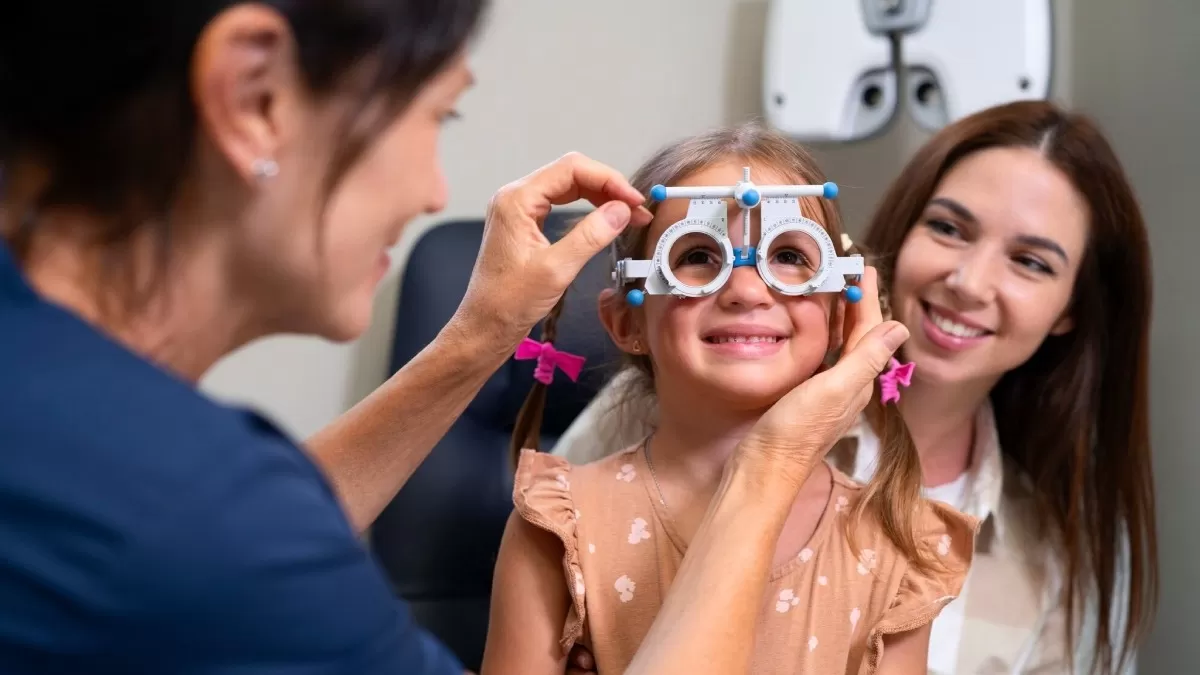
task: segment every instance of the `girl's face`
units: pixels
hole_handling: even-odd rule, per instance
[[[602,303],[602,317],[615,342],[627,352],[649,354],[654,366],[657,397],[679,401],[715,400],[734,410],[759,410],[769,406],[816,371],[829,348],[829,322],[835,294],[821,293],[803,297],[781,295],[766,285],[753,266],[735,267],[726,284],[715,294],[698,299],[647,295],[641,308],[631,308],[622,301]],[[715,278],[721,258],[719,250],[704,236],[690,236],[674,245],[669,255],[673,271],[682,280],[701,283]],[[814,242],[796,237],[790,240],[781,237],[769,253],[773,273],[793,279],[809,276],[819,262]],[[644,255],[649,260],[663,231],[687,215],[689,200],[673,199],[662,202],[649,228]],[[726,162],[704,169],[674,184],[682,186],[731,185],[741,180],[744,163]],[[730,238],[734,248],[744,246],[740,208],[729,198],[727,210]],[[796,181],[767,166],[751,166],[751,173],[758,184],[790,184]],[[760,208],[752,209],[751,244],[757,245],[760,229]],[[802,200],[803,215],[820,222],[819,210],[811,200]]]
[[[1028,360],[1049,335],[1061,335],[1072,329],[1070,305],[1074,282],[1087,243],[1088,206],[1066,176],[1031,148],[992,148],[965,157],[946,174],[917,223],[911,228],[897,256],[891,292],[894,316],[908,327],[912,336],[904,346],[905,357],[916,363],[915,378],[940,384],[976,382],[991,387],[1003,374]]]

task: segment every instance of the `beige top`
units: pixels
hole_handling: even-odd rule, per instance
[[[875,673],[882,648],[882,635],[914,629],[928,623],[959,593],[970,563],[978,521],[936,502],[922,500],[917,521],[919,539],[937,566],[929,573],[918,572],[896,549],[873,518],[866,515],[856,530],[856,548],[851,546],[845,530],[846,518],[864,487],[833,468],[833,484],[828,503],[809,542],[770,574],[751,671],[757,675],[786,674]],[[564,544],[564,579],[572,599],[561,642],[565,651],[578,641],[593,653],[600,675],[624,672],[649,629],[682,562],[685,548],[660,500],[640,445],[583,466],[573,466],[560,457],[524,450],[515,476],[514,501],[518,513],[527,521],[556,535]]]

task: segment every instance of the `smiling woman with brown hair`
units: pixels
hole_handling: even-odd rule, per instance
[[[882,201],[862,243],[875,259],[895,318],[912,327],[913,337],[903,349],[918,371],[902,408],[922,454],[927,485],[946,486],[966,475],[969,508],[992,520],[993,540],[981,543],[992,562],[968,582],[982,598],[988,585],[1003,588],[1007,607],[989,606],[968,593],[963,608],[965,638],[1022,629],[1012,617],[1029,616],[1041,630],[1022,667],[1075,657],[1082,672],[1093,661],[1102,673],[1127,667],[1154,611],[1157,573],[1147,385],[1152,276],[1147,234],[1140,210],[1122,169],[1104,137],[1085,117],[1061,113],[1048,104],[1022,103],[987,111],[946,130],[919,152]],[[1010,560],[1030,542],[1048,558],[1024,563],[1048,579],[1042,588]],[[994,456],[1001,461],[997,471],[987,466]],[[983,413],[990,404],[994,430]]]
[[[920,454],[925,494],[984,521],[967,587],[933,624],[929,672],[1130,672],[1153,613],[1157,592],[1157,560],[1147,394],[1151,277],[1146,228],[1133,192],[1109,143],[1088,119],[1043,102],[1019,102],[990,109],[946,127],[915,154],[882,199],[859,247],[878,269],[886,310],[912,332],[901,357],[916,364],[911,384],[898,405]],[[562,438],[555,451],[577,464],[642,437],[645,421],[627,413],[603,417],[623,383],[608,388]],[[870,479],[879,462],[878,409],[873,405],[828,459],[863,483]]]

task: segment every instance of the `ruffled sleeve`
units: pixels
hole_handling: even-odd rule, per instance
[[[879,622],[870,633],[863,673],[875,673],[883,653],[883,639],[885,635],[901,633],[918,628],[933,621],[943,609],[961,593],[972,561],[979,521],[938,502],[927,501],[922,503],[918,527],[920,534],[918,542],[926,562],[924,570],[910,561],[900,580],[895,594]]]
[[[563,566],[564,578],[571,597],[571,604],[560,641],[565,654],[581,635],[586,612],[584,599],[585,593],[577,534],[577,512],[571,491],[572,465],[563,458],[532,450],[522,450],[514,478],[514,506],[519,515],[528,522],[558,537],[564,546]]]

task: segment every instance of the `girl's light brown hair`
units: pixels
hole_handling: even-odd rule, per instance
[[[943,176],[968,154],[995,147],[1032,147],[1066,175],[1088,204],[1090,220],[1087,247],[1076,279],[1071,307],[1074,329],[1063,336],[1050,336],[1028,361],[1004,376],[991,393],[1002,452],[1031,479],[1039,506],[1038,537],[1064,552],[1068,648],[1073,656],[1081,602],[1089,596],[1098,599],[1097,667],[1106,674],[1119,671],[1145,635],[1158,598],[1154,495],[1148,425],[1147,363],[1152,295],[1148,236],[1137,201],[1114,151],[1096,126],[1084,116],[1069,114],[1046,102],[1020,102],[989,109],[944,128],[916,154],[883,198],[862,243],[873,254],[882,289],[891,285],[896,257],[910,229],[917,223]],[[1117,598],[1119,566],[1125,541],[1130,552],[1128,598]],[[1114,610],[1127,599],[1128,618],[1123,635],[1111,635]]]
[[[670,185],[718,163],[736,161],[754,167],[771,167],[796,184],[821,184],[827,180],[808,151],[787,138],[754,122],[733,127],[718,129],[668,145],[651,157],[631,178],[631,185],[646,195],[655,184]],[[877,409],[882,424],[880,469],[855,507],[857,516],[871,510],[890,540],[918,567],[924,567],[932,556],[918,547],[913,519],[920,494],[921,475],[918,455],[902,418],[894,405]],[[511,446],[514,466],[522,449],[539,449],[540,426],[548,387],[535,382],[518,415]],[[643,403],[636,408],[648,411],[653,401],[654,371],[650,356],[625,354],[623,369],[636,372],[628,391],[622,392],[625,400]],[[800,201],[807,215],[822,224],[831,237],[838,255],[843,255],[840,212],[830,200],[806,198]],[[616,257],[645,258],[649,228],[629,228],[616,241]],[[560,300],[543,323],[543,340],[553,341],[565,299]],[[830,324],[830,349],[835,351],[841,339],[840,312],[833,311]],[[634,287],[632,283],[611,296],[610,302],[624,302],[624,293]],[[851,529],[861,519],[856,517],[848,519]],[[645,206],[655,213],[658,204],[651,202]]]

